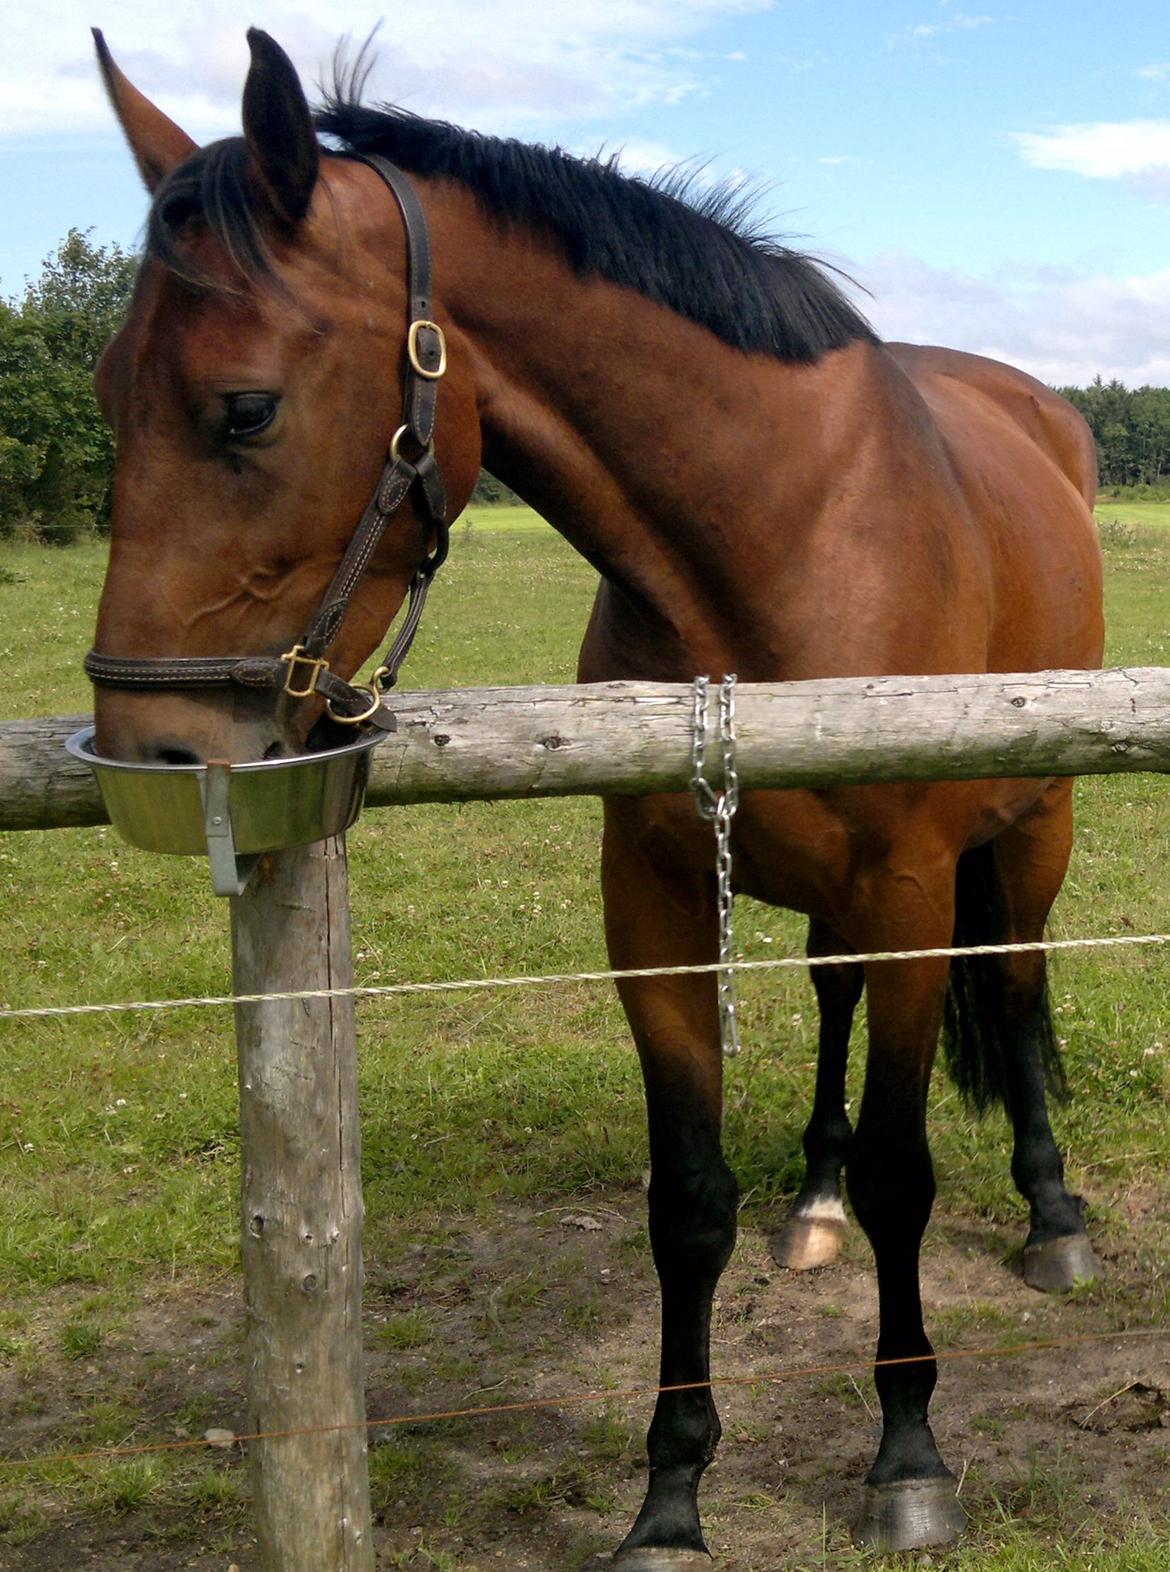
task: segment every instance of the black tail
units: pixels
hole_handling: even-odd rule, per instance
[[[953,957],[944,1018],[944,1042],[948,1071],[965,1101],[981,1114],[996,1103],[1007,1105],[1006,1059],[1024,1032],[1038,1034],[1045,1080],[1050,1095],[1067,1098],[1067,1081],[1051,1018],[1046,984],[1038,1000],[1029,1001],[1026,1020],[1008,999],[1003,968],[995,956]],[[1004,941],[1009,931],[993,841],[963,854],[956,867],[955,947],[991,944]]]

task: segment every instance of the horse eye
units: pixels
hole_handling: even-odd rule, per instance
[[[227,395],[225,399],[226,415],[224,426],[225,435],[233,440],[252,437],[264,431],[274,421],[279,401],[274,395],[263,393],[240,393]]]

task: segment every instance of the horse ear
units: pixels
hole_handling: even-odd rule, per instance
[[[252,60],[243,95],[243,128],[262,188],[278,219],[291,227],[299,223],[308,211],[319,170],[320,155],[309,109],[299,78],[289,58],[266,32],[252,27],[247,34]]]
[[[115,63],[100,30],[93,28],[93,34],[99,63],[108,96],[148,189],[152,193],[169,172],[196,150],[197,144],[129,82]]]

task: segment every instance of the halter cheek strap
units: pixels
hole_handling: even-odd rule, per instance
[[[278,687],[294,699],[322,695],[333,718],[345,724],[370,724],[393,732],[395,717],[381,705],[381,695],[394,685],[416,634],[432,579],[448,554],[449,538],[446,497],[434,450],[438,387],[448,365],[444,332],[432,318],[432,268],[428,228],[416,191],[401,171],[378,155],[350,155],[375,171],[396,198],[403,220],[407,245],[408,326],[405,347],[403,420],[389,441],[387,461],[320,607],[301,640],[282,656],[253,656],[139,658],[103,655],[92,649],[84,660],[85,670],[94,684],[113,688],[147,690],[233,686],[256,689]],[[415,489],[419,493],[424,514],[436,537],[435,549],[413,574],[405,618],[368,687],[360,689],[332,672],[325,654],[337,637],[348,608],[393,515]]]

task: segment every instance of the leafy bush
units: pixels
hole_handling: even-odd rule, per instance
[[[92,389],[92,374],[103,347],[117,329],[129,302],[138,260],[117,246],[93,246],[86,233],[73,229],[44,263],[40,278],[28,286],[21,300],[0,301],[0,537],[24,532],[61,545],[108,523],[113,456],[112,436],[102,420]]]

